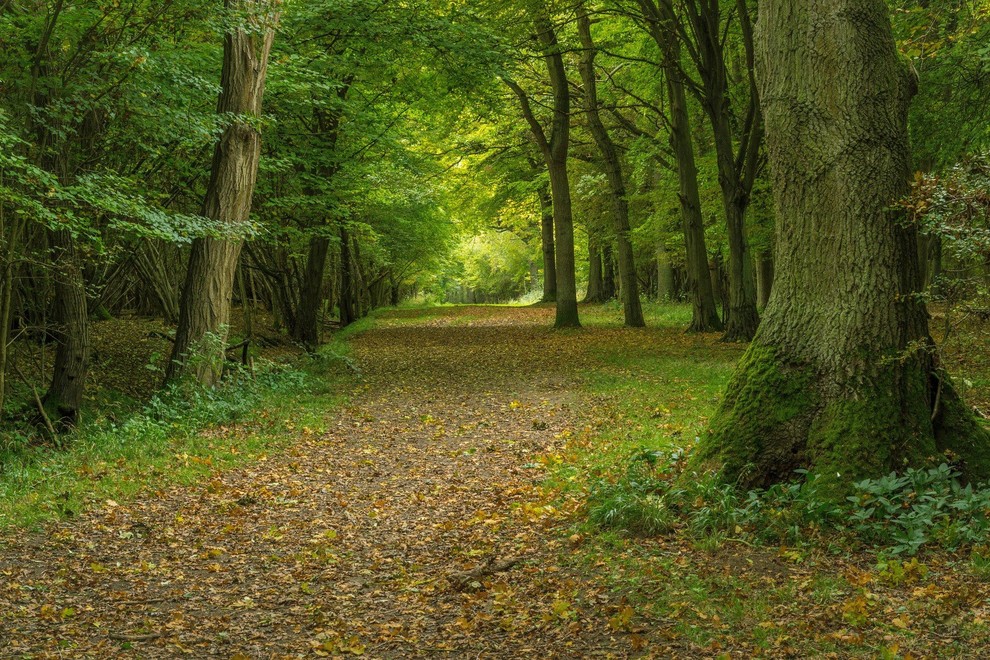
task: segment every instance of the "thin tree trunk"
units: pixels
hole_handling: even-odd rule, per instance
[[[916,81],[897,53],[884,0],[762,0],[758,31],[759,77],[766,118],[767,142],[777,214],[777,256],[775,288],[758,334],[742,360],[695,458],[699,464],[716,463],[724,479],[745,488],[793,479],[797,467],[820,474],[820,485],[841,494],[856,480],[926,463],[948,451],[969,480],[990,477],[990,438],[959,397],[941,366],[929,332],[927,311],[921,297],[916,232],[893,206],[908,192],[911,167],[907,133],[907,111]]]
[[[296,313],[294,332],[294,339],[310,346],[316,346],[319,342],[319,313],[324,300],[324,275],[330,244],[329,238],[325,236],[311,236],[309,244],[309,250],[299,296],[299,302]]]
[[[589,237],[588,245],[589,251],[589,279],[584,303],[599,303],[604,302],[602,260],[601,252],[595,240]]]
[[[349,233],[345,227],[341,224],[340,233],[340,296],[339,311],[341,327],[346,327],[357,320],[355,305],[354,287],[352,275],[352,261],[350,237]]]
[[[556,288],[556,263],[555,258],[553,202],[548,183],[539,187],[537,191],[540,203],[541,215],[541,238],[544,263],[543,276],[543,293],[542,302],[555,302],[557,297]]]
[[[618,151],[600,116],[595,67],[596,50],[591,31],[591,26],[586,7],[582,4],[578,11],[578,29],[582,45],[580,64],[589,127],[603,160],[604,167],[610,188],[613,218],[617,245],[619,279],[623,305],[625,325],[631,327],[644,327],[645,323],[641,304],[632,244],[629,235],[630,231],[629,210],[625,183]]]
[[[758,259],[757,278],[758,302],[760,309],[765,309],[768,305],[772,289],[774,277],[774,264],[772,252],[765,251],[760,254]]]
[[[606,241],[602,248],[603,296],[604,300],[614,300],[617,296],[617,284],[616,280],[612,245]]]
[[[8,362],[11,324],[13,320],[13,293],[15,286],[15,261],[20,243],[24,221],[18,217],[8,220],[4,205],[0,205],[0,239],[4,240],[2,262],[0,262],[0,418],[2,418],[6,396],[6,377]]]
[[[679,70],[680,50],[677,40],[669,37],[662,28],[663,23],[652,0],[638,0],[647,22],[647,29],[662,53],[671,123],[670,141],[677,165],[682,226],[685,241],[687,286],[693,306],[692,319],[688,332],[710,332],[722,330],[723,326],[718,314],[710,276],[693,141],[685,91]]]
[[[268,0],[225,0],[226,14],[233,19],[249,21],[251,29],[241,26],[230,29],[226,34],[218,114],[233,117],[216,146],[202,214],[223,224],[233,237],[225,238],[201,237],[194,241],[181,300],[179,321],[172,357],[166,370],[166,382],[174,381],[188,371],[199,384],[210,386],[216,383],[222,375],[234,276],[243,242],[238,234],[249,219],[261,146],[261,135],[255,123],[244,118],[260,118],[269,56],[272,45],[277,14],[276,5]]]
[[[237,270],[239,293],[242,311],[245,338],[249,341],[253,338],[253,318],[252,307],[249,302],[245,271],[245,267],[242,260],[240,265]]]
[[[674,272],[669,253],[662,244],[658,246],[657,253],[658,280],[657,289],[657,299],[661,302],[673,302],[676,296],[674,276]]]

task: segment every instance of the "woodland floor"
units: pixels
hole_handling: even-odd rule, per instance
[[[601,443],[602,452],[619,451],[622,433],[654,432],[672,439],[700,432],[741,349],[708,336],[684,336],[674,326],[635,332],[592,321],[587,330],[553,332],[552,309],[487,307],[392,311],[350,342],[352,359],[358,370],[348,404],[306,418],[258,419],[205,432],[218,442],[234,445],[276,423],[295,432],[289,447],[190,484],[101,502],[76,518],[47,524],[37,531],[0,531],[0,658],[125,657],[283,658],[360,655],[368,657],[802,657],[811,655],[893,657],[990,655],[990,584],[958,569],[952,557],[928,557],[928,575],[893,587],[875,578],[870,557],[845,557],[724,543],[708,546],[678,538],[622,539],[581,527],[581,488],[567,489],[567,481],[582,480],[579,455]],[[501,563],[513,563],[501,573],[464,574]],[[620,391],[630,379],[646,389]],[[862,608],[864,617],[850,620],[849,609]]]

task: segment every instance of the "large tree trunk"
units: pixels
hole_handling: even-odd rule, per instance
[[[249,219],[261,146],[261,136],[256,123],[245,118],[260,118],[269,55],[273,41],[277,5],[267,0],[225,0],[226,13],[234,21],[245,20],[251,25],[234,27],[226,33],[218,114],[232,117],[215,149],[210,180],[204,201],[202,214],[223,224],[234,236],[226,238],[201,237],[194,241],[182,295],[178,327],[172,357],[166,371],[166,382],[173,381],[188,371],[200,384],[211,386],[220,379],[223,367],[234,277],[243,240],[236,236]]]
[[[552,196],[548,184],[543,184],[537,189],[541,212],[541,239],[544,264],[543,275],[543,293],[542,302],[555,302],[557,297],[556,288],[556,263],[554,239],[554,221]]]
[[[723,326],[717,310],[709,272],[708,260],[693,141],[685,91],[679,70],[680,50],[677,39],[670,37],[663,28],[664,22],[653,0],[639,0],[650,35],[661,50],[670,112],[670,142],[677,166],[682,224],[686,250],[687,287],[693,306],[692,321],[688,332],[710,332],[722,330]]]
[[[625,325],[631,327],[644,327],[645,323],[641,304],[632,244],[630,238],[629,207],[619,153],[600,116],[595,67],[596,50],[591,31],[591,23],[583,4],[578,11],[578,28],[582,46],[580,65],[589,128],[601,154],[605,171],[609,184],[618,256],[618,267]]]
[[[813,470],[839,493],[857,478],[917,465],[950,450],[969,479],[990,476],[990,437],[976,422],[937,363],[928,329],[928,315],[921,297],[915,229],[900,219],[892,204],[907,192],[910,168],[906,121],[914,80],[897,56],[884,0],[766,0],[761,3],[758,43],[760,89],[766,117],[767,141],[777,213],[777,276],[763,323],[738,368],[697,457],[721,465],[722,477],[745,488],[793,478],[796,467]]]
[[[325,236],[311,236],[309,244],[309,250],[300,290],[293,335],[296,340],[308,346],[317,346],[320,340],[318,324],[320,310],[326,298],[323,294],[324,288],[324,276],[330,244],[329,238]]]
[[[588,284],[584,303],[599,303],[604,302],[603,285],[602,255],[600,249],[594,239],[589,237],[588,245],[589,251],[589,273]]]

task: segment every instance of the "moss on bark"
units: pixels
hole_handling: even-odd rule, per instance
[[[940,453],[946,454],[959,469],[967,480],[976,482],[990,479],[990,431],[981,424],[971,410],[962,399],[949,379],[942,382],[942,388],[935,423],[935,439],[937,448]]]
[[[787,363],[774,348],[755,344],[746,352],[728,389],[725,398],[695,456],[696,468],[718,468],[722,479],[747,489],[795,479],[794,471],[802,467],[816,474],[826,491],[839,497],[858,479],[949,460],[959,467],[967,479],[978,481],[990,476],[990,437],[962,402],[946,377],[943,384],[938,413],[932,418],[934,396],[924,358],[888,364],[873,377],[852,377],[841,384],[805,365]]]
[[[717,463],[726,479],[748,485],[768,483],[782,475],[789,474],[804,463],[803,448],[798,440],[811,417],[815,405],[811,392],[812,378],[807,372],[790,368],[781,362],[772,348],[753,344],[745,354],[727,390],[725,398],[714,419],[712,427],[701,444],[696,455],[699,465]]]

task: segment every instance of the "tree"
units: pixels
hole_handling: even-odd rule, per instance
[[[645,323],[639,293],[639,288],[630,233],[629,205],[626,193],[626,185],[618,150],[600,116],[595,66],[596,48],[591,31],[591,22],[585,6],[581,5],[578,10],[578,29],[582,47],[580,66],[589,127],[601,154],[611,193],[613,220],[617,243],[619,279],[623,305],[625,324],[630,327],[643,327]]]
[[[680,43],[665,26],[666,22],[654,0],[636,0],[641,12],[638,20],[658,47],[661,57],[661,67],[664,75],[669,109],[669,139],[675,162],[679,181],[679,200],[685,245],[688,286],[693,306],[692,320],[689,332],[706,332],[722,330],[723,325],[718,315],[709,269],[704,223],[702,213],[691,120],[688,110],[684,81],[679,64],[681,57]]]
[[[261,149],[261,135],[257,123],[260,118],[269,56],[278,18],[277,3],[266,0],[225,0],[226,15],[237,24],[225,36],[221,92],[217,107],[218,115],[228,115],[230,120],[215,148],[210,179],[201,215],[222,222],[231,235],[219,237],[201,237],[194,240],[181,300],[179,322],[171,359],[166,370],[166,381],[174,381],[188,369],[193,352],[197,355],[192,370],[195,380],[204,385],[215,385],[222,373],[234,277],[243,241],[241,234],[248,223]]]
[[[555,237],[556,285],[556,316],[555,327],[579,327],[575,273],[574,238],[571,197],[567,163],[570,140],[570,90],[560,45],[553,25],[543,7],[533,11],[533,22],[553,91],[553,112],[550,134],[546,132],[534,113],[528,96],[519,84],[506,77],[505,82],[517,96],[524,116],[539,147],[550,175]]]
[[[935,358],[925,305],[921,297],[915,231],[894,204],[907,193],[911,167],[907,133],[907,109],[917,85],[908,67],[898,59],[885,0],[763,0],[757,32],[758,76],[766,120],[767,145],[778,220],[776,279],[763,323],[735,374],[696,458],[721,464],[722,478],[745,487],[765,485],[790,478],[797,467],[816,471],[839,491],[859,477],[919,464],[946,451],[970,479],[990,476],[990,439],[961,400]]]
[[[687,28],[675,18],[675,11],[669,0],[659,0],[660,8],[658,14],[669,27],[671,38],[679,38],[686,44],[700,79],[700,85],[692,81],[689,86],[698,98],[711,123],[726,225],[729,250],[729,274],[727,322],[723,339],[727,341],[750,341],[759,325],[756,283],[746,230],[745,217],[761,160],[760,153],[763,136],[763,121],[755,80],[752,29],[747,0],[737,0],[735,8],[739,23],[747,70],[747,108],[744,121],[733,117],[727,59],[728,40],[723,37],[721,0],[685,0],[684,22],[688,24]],[[733,139],[738,131],[738,153]],[[742,127],[734,132],[733,124]]]

